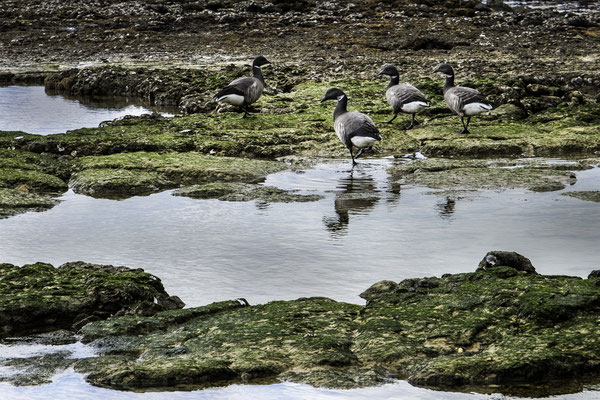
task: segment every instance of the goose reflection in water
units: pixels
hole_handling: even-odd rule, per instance
[[[445,219],[450,218],[452,217],[455,211],[456,203],[456,199],[450,197],[446,197],[445,200],[437,204],[436,208],[437,206],[438,212],[440,217]]]
[[[398,201],[400,197],[400,186],[391,182],[388,183],[390,187],[384,188],[378,187],[376,180],[370,175],[357,171],[352,170],[348,176],[339,180],[336,186],[336,195],[334,201],[335,216],[327,216],[323,217],[323,222],[327,230],[331,233],[333,237],[340,237],[346,234],[351,215],[365,215],[372,211],[383,197],[387,198],[388,202],[392,203]]]

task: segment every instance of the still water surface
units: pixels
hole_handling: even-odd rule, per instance
[[[97,127],[101,122],[116,119],[128,115],[136,115],[149,114],[155,111],[167,115],[176,110],[172,109],[153,107],[149,108],[126,98],[100,98],[94,99],[57,95],[49,95],[43,86],[8,86],[0,88],[0,131],[22,131],[27,133],[45,135],[65,132],[69,130],[87,127]]]
[[[491,249],[514,250],[529,256],[540,273],[586,276],[593,268],[600,268],[598,258],[600,205],[563,196],[559,192],[536,193],[520,190],[479,192],[477,196],[452,202],[422,187],[400,186],[390,180],[387,170],[397,159],[364,160],[351,172],[347,160],[324,161],[311,169],[295,172],[286,171],[268,176],[266,184],[324,195],[325,199],[312,203],[278,204],[226,202],[175,197],[167,192],[120,201],[94,199],[69,192],[62,197],[63,202],[51,210],[40,213],[32,212],[0,221],[0,251],[2,262],[23,263],[45,260],[54,264],[80,259],[92,262],[119,264],[144,268],[162,278],[169,292],[178,295],[190,306],[242,296],[254,303],[322,294],[338,300],[361,302],[357,294],[379,279],[395,280],[454,272],[472,271],[486,252]],[[40,400],[54,398],[134,400],[139,399],[168,399],[235,400],[240,399],[285,400],[389,399],[402,400],[504,400],[517,398],[498,394],[449,393],[416,388],[403,381],[378,387],[352,390],[330,390],[289,383],[250,386],[240,385],[189,392],[130,393],[94,387],[87,385],[81,375],[69,370],[57,376],[52,384],[29,387],[16,387],[0,382],[2,399]],[[577,172],[578,182],[564,190],[600,190],[600,169]],[[587,400],[600,398],[597,386],[589,386],[583,392],[552,397],[567,400]],[[23,357],[48,349],[28,349],[18,349]],[[0,347],[0,358],[16,353]],[[76,345],[73,357],[86,352]]]
[[[287,188],[299,188],[304,193],[316,193],[325,196],[324,200],[308,203],[272,204],[192,199],[172,196],[170,191],[121,201],[97,199],[68,192],[61,197],[62,203],[45,213],[30,212],[0,221],[0,252],[3,261],[19,265],[39,261],[60,265],[68,261],[83,260],[89,262],[140,267],[160,277],[171,294],[177,294],[189,307],[243,296],[252,304],[278,299],[292,299],[304,296],[327,296],[337,300],[361,303],[358,295],[376,281],[386,279],[397,281],[408,278],[472,271],[488,250],[516,251],[530,258],[539,273],[585,276],[592,270],[600,268],[598,257],[600,204],[562,196],[559,192],[537,193],[521,190],[479,192],[476,196],[454,202],[433,194],[427,188],[402,186],[391,182],[386,170],[395,160],[363,160],[352,172],[347,160],[324,162],[311,169],[298,172],[286,171],[269,176],[264,184]],[[600,169],[577,172],[578,182],[564,190],[600,190]]]

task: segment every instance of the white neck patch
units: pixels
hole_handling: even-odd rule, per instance
[[[337,97],[337,100],[340,101],[346,97],[346,95],[341,95]]]
[[[399,77],[396,75],[393,76],[391,76],[391,79],[395,79]]]

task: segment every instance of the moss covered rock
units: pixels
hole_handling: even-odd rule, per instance
[[[173,194],[177,196],[182,196],[201,199],[217,199],[225,201],[250,201],[254,200],[271,203],[280,203],[316,201],[322,199],[324,196],[316,195],[306,195],[295,193],[298,191],[290,191],[274,187],[255,184],[224,182],[215,182],[206,184],[189,186],[175,190]]]
[[[0,264],[0,337],[70,327],[78,324],[104,318],[123,310],[139,308],[144,304],[149,304],[145,309],[161,310],[182,307],[183,303],[175,297],[169,297],[158,278],[139,269],[72,262],[56,268],[49,264],[40,263],[24,265],[20,267],[9,264]]]
[[[146,194],[182,185],[186,185],[203,182],[222,181],[236,181],[257,182],[263,179],[267,174],[279,171],[286,168],[285,164],[274,161],[256,160],[240,158],[209,156],[193,152],[181,153],[157,153],[137,152],[135,153],[122,153],[105,156],[91,156],[78,158],[74,165],[75,172],[70,181],[70,185],[75,192],[91,195],[97,197],[126,197],[137,194]]]
[[[493,252],[484,257],[485,267],[475,272],[407,280],[397,283],[390,281],[377,283],[361,295],[368,301],[365,306],[338,302],[325,298],[307,298],[250,306],[243,300],[226,301],[196,308],[162,312],[152,317],[126,316],[90,323],[80,330],[85,342],[89,342],[101,352],[100,357],[79,361],[75,368],[89,374],[87,378],[92,384],[122,389],[193,387],[204,387],[236,382],[262,382],[266,380],[283,379],[325,387],[348,388],[379,384],[393,378],[407,378],[412,384],[440,388],[480,387],[542,382],[597,374],[600,350],[598,321],[600,317],[600,282],[595,276],[588,279],[565,276],[546,276],[537,274],[526,258],[515,253]],[[488,262],[491,255],[497,263]]]
[[[59,203],[59,201],[45,195],[41,195],[17,189],[8,189],[0,188],[0,218],[5,218],[14,215],[29,211],[43,211],[48,209]]]
[[[417,160],[407,164],[392,167],[389,172],[395,179],[404,184],[421,185],[436,189],[456,191],[487,189],[488,190],[500,190],[520,188],[540,192],[562,190],[565,186],[576,183],[576,177],[572,170],[588,169],[590,166],[579,163],[557,164],[546,163],[534,160],[480,160],[436,159],[431,159]]]

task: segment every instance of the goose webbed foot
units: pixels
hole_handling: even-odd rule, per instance
[[[412,119],[410,125],[407,125],[409,126],[402,128],[405,130],[409,130],[413,128],[415,124],[416,120],[415,119],[415,114],[412,114]]]
[[[470,132],[466,127],[464,128],[462,128],[464,129],[458,132],[460,134],[470,134]]]
[[[243,111],[243,114],[241,118],[247,118],[249,116],[253,115],[253,113],[250,113],[247,108],[242,108],[241,111]]]

